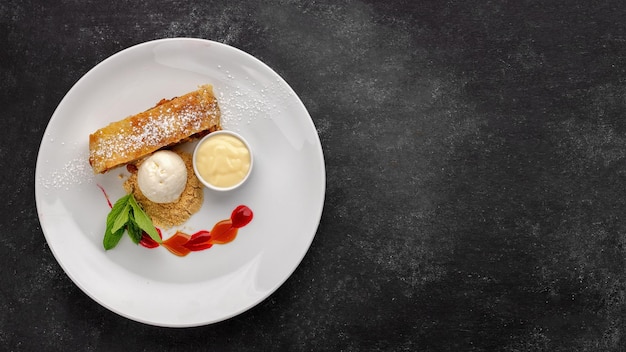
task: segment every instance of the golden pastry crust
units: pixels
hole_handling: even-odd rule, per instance
[[[112,123],[105,127],[98,130],[89,136],[89,162],[95,174],[103,173],[115,167],[129,163],[139,159],[162,148],[180,143],[190,138],[200,137],[210,132],[221,129],[221,113],[211,85],[203,85],[197,90],[169,100],[161,100],[155,107],[143,112]]]

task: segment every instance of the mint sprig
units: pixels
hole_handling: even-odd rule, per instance
[[[158,243],[163,243],[157,232],[150,218],[139,205],[132,194],[128,194],[116,201],[107,217],[106,224],[106,228],[103,241],[103,245],[106,251],[113,248],[119,243],[124,232],[128,232],[129,236],[133,242],[137,244],[141,240],[142,232],[147,233],[152,239]]]

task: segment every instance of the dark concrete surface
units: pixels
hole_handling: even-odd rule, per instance
[[[2,224],[0,235],[0,349],[10,351],[323,351],[626,351],[626,181],[626,5],[621,1],[286,1],[241,2],[221,1],[1,1],[0,6],[0,185]],[[327,165],[327,193],[324,213],[313,245],[294,275],[268,299],[240,316],[207,327],[172,329],[152,327],[122,318],[95,303],[70,281],[51,254],[38,221],[34,197],[34,171],[39,144],[54,109],[74,83],[94,65],[124,48],[152,39],[181,36],[204,38],[232,45],[258,57],[286,79],[306,105],[320,134]]]

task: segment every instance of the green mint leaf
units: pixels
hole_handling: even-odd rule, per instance
[[[117,200],[108,214],[106,224],[107,228],[112,228],[113,225],[116,220],[119,216],[120,214],[128,204],[129,195],[127,195]]]
[[[142,236],[142,232],[146,232],[150,237],[158,243],[162,242],[150,218],[139,205],[132,194],[128,194],[120,199],[115,203],[107,217],[105,235],[103,241],[103,245],[106,250],[114,248],[119,242],[125,231],[127,231],[132,241],[137,244],[141,241]]]
[[[123,212],[129,213],[128,203],[129,195],[127,195],[118,199],[107,216],[105,233],[103,241],[103,245],[106,250],[114,248],[117,244],[121,238],[124,232],[122,228],[117,228],[113,230],[116,226],[116,222]]]
[[[124,228],[121,229],[116,232],[111,232],[109,228],[106,229],[103,241],[103,245],[105,249],[105,250],[109,250],[115,247],[119,242],[122,237],[124,232]]]
[[[128,222],[126,226],[126,229],[131,239],[135,244],[139,244],[141,240],[142,236],[142,231],[136,223],[132,212],[130,212]]]
[[[159,237],[157,232],[150,218],[137,203],[131,193],[131,197],[129,199],[129,203],[132,208],[133,213],[134,221],[140,229],[146,232],[152,239],[158,243],[162,243],[162,239]]]
[[[129,219],[130,205],[127,203],[123,209],[122,209],[117,217],[114,221],[111,227],[111,232],[116,232],[119,230],[124,228],[124,227],[127,223]]]

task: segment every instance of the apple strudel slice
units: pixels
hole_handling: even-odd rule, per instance
[[[89,136],[89,162],[95,174],[103,173],[113,168],[132,162],[150,154],[164,147],[171,146],[185,141],[191,138],[200,137],[217,130],[221,129],[221,113],[211,85],[201,85],[198,90],[168,100],[163,99],[154,107],[138,114],[130,116],[100,129]]]

